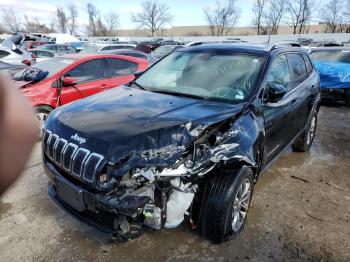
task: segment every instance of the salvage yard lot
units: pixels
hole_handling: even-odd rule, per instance
[[[47,194],[47,180],[41,165],[40,143],[36,145],[33,155],[23,175],[11,190],[6,193],[0,201],[0,261],[70,261],[74,260],[101,261],[208,261],[223,261],[236,259],[249,261],[302,260],[350,261],[350,109],[345,107],[322,106],[320,111],[318,129],[314,143],[309,153],[297,153],[287,152],[257,183],[248,217],[248,223],[245,231],[240,235],[239,239],[219,245],[214,245],[191,230],[188,222],[175,230],[163,230],[159,232],[148,233],[135,240],[125,243],[113,243],[110,237],[76,220],[57,207]]]

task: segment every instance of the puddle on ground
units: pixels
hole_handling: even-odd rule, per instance
[[[11,209],[13,204],[0,201],[0,219],[5,215],[7,214],[10,209]]]

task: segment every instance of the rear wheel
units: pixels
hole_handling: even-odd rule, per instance
[[[310,123],[309,123],[307,128],[302,134],[296,141],[292,146],[293,151],[298,152],[305,152],[309,150],[313,142],[315,136],[317,124],[317,111],[313,113]]]
[[[35,115],[37,123],[38,126],[40,131],[39,136],[40,140],[42,138],[43,132],[43,128],[45,124],[49,114],[53,109],[51,107],[45,106],[40,106],[35,108]]]
[[[346,89],[345,88],[344,94],[345,92],[345,102],[346,106],[350,107],[350,88]]]
[[[247,213],[249,208],[254,186],[254,178],[252,170],[245,167],[237,171],[217,174],[210,180],[208,182],[204,195],[204,200],[202,205],[202,209],[200,221],[200,230],[203,235],[216,243],[220,243],[226,241],[236,238],[244,228],[247,220]]]

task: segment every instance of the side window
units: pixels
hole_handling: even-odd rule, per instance
[[[288,62],[286,55],[280,55],[273,61],[267,78],[267,84],[269,85],[273,85],[278,84],[283,86],[286,88],[287,92],[291,90],[291,86],[290,73],[289,69]]]
[[[114,49],[113,46],[107,46],[105,47],[104,47],[100,50],[102,51],[113,50]]]
[[[312,72],[313,70],[313,67],[309,57],[307,55],[303,54],[303,56],[305,63],[308,77]]]
[[[45,47],[46,50],[55,51],[57,50],[57,46],[51,45]]]
[[[290,64],[293,74],[294,83],[294,87],[296,87],[302,83],[307,77],[306,68],[304,60],[300,54],[290,54],[288,55],[290,63]]]
[[[10,53],[2,50],[0,50],[0,59],[5,57],[9,55],[10,55]]]
[[[65,75],[68,75],[76,79],[78,83],[92,81],[105,78],[105,63],[103,59],[96,59],[81,64],[77,66],[70,71]]]
[[[138,68],[138,64],[126,60],[110,58],[109,57],[108,62],[111,74],[111,76],[125,76],[134,74],[137,70]]]
[[[55,55],[53,53],[45,51],[39,51],[39,50],[36,52],[38,57],[52,57]]]

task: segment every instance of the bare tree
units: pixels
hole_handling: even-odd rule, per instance
[[[79,13],[76,5],[72,3],[69,3],[67,7],[69,17],[68,18],[68,23],[67,25],[69,33],[72,35],[75,33],[77,26],[77,21],[78,15]]]
[[[289,24],[293,27],[293,34],[300,33],[298,34],[302,33],[305,28],[305,25],[310,21],[311,17],[312,0],[288,0],[286,4],[286,8],[287,22]]]
[[[252,10],[252,11],[254,15],[253,21],[253,25],[257,28],[257,34],[260,35],[262,31],[263,17],[263,16],[267,2],[267,0],[256,0],[254,3]]]
[[[348,0],[346,6],[345,4],[346,8],[344,12],[343,13],[345,23],[346,21],[346,26],[345,31],[346,33],[350,33],[350,0]]]
[[[98,17],[96,23],[96,36],[107,36],[108,34],[107,29],[104,23],[103,22],[101,15],[98,15]]]
[[[240,9],[236,5],[237,0],[229,0],[221,1],[217,0],[216,5],[213,9],[209,8],[204,9],[205,17],[209,26],[211,30],[212,35],[222,36],[223,35],[228,35],[232,30],[234,26],[238,21],[240,17]]]
[[[268,8],[267,6],[266,11],[263,16],[264,16],[264,20],[266,25],[266,33],[273,34],[277,34],[278,32],[279,26],[281,22],[283,16],[284,16],[286,8],[285,4],[285,0],[271,0],[269,3]]]
[[[108,36],[111,36],[113,31],[115,31],[120,24],[119,21],[119,16],[116,12],[111,10],[111,11],[104,16],[105,24],[106,22],[107,32]]]
[[[40,23],[39,19],[37,18],[30,17],[26,15],[24,15],[24,27],[27,32],[32,32],[49,33],[53,33],[54,31],[55,30],[51,29],[44,24]]]
[[[67,23],[68,21],[67,16],[62,7],[57,7],[56,9],[56,13],[57,23],[58,31],[62,33],[66,33],[67,31]]]
[[[5,27],[10,31],[13,32],[17,32],[22,30],[22,23],[20,17],[19,17],[17,12],[12,8],[2,8],[2,22]]]
[[[141,28],[142,27],[148,28],[151,32],[152,37],[153,37],[156,31],[160,29],[166,24],[171,22],[172,21],[172,17],[170,13],[169,12],[169,6],[159,3],[158,0],[146,0],[146,1],[142,3],[142,9],[139,13],[135,14],[131,17],[133,22],[139,24]]]
[[[206,20],[209,26],[210,30],[211,36],[215,36],[216,32],[215,29],[216,25],[216,21],[215,14],[216,13],[212,12],[211,8],[208,7],[203,10],[205,17]]]
[[[98,35],[97,34],[96,25],[98,18],[98,13],[99,13],[97,9],[92,3],[88,3],[87,6],[88,19],[89,19],[88,31],[89,35],[94,36]]]
[[[337,32],[338,25],[339,27],[340,32],[342,32],[342,26],[343,18],[341,2],[338,0],[330,0],[330,1],[326,3],[322,9],[320,11],[320,18],[322,22],[326,23],[327,26],[326,31],[328,33],[333,33]]]

